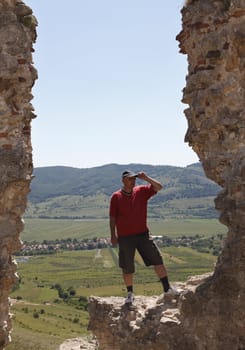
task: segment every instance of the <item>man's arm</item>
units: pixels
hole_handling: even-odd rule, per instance
[[[152,185],[153,189],[157,192],[161,190],[163,188],[162,184],[158,181],[148,176],[143,172],[139,172],[141,173],[137,173],[139,174],[137,175],[139,179],[145,180],[147,182]]]
[[[118,241],[116,233],[116,221],[114,217],[110,217],[110,224],[111,240],[111,244],[113,245],[117,245]]]

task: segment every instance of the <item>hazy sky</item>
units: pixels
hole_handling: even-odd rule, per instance
[[[174,39],[181,29],[181,9],[185,0],[164,1],[160,0],[71,0],[26,0],[26,4],[32,8],[39,22],[37,41],[35,45],[34,62],[40,78],[36,81],[33,91],[35,97],[32,102],[38,117],[32,121],[32,138],[34,166],[63,165],[84,168],[113,163],[123,164],[134,163],[186,166],[199,160],[197,156],[183,139],[188,125],[183,112],[188,106],[181,103],[183,89],[187,72],[187,57],[179,53],[178,42]]]

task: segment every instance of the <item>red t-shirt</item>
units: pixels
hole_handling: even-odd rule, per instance
[[[157,193],[151,185],[144,185],[140,186],[135,186],[132,191],[132,195],[126,195],[121,189],[113,193],[111,198],[110,205],[110,217],[115,218],[116,227],[118,236],[125,236],[142,233],[148,231],[147,222],[147,202],[149,198],[150,198]]]

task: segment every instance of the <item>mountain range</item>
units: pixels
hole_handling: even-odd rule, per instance
[[[214,208],[214,198],[220,189],[217,185],[210,180],[206,178],[201,163],[196,163],[185,167],[169,166],[162,165],[130,164],[123,165],[115,164],[111,164],[90,168],[77,168],[61,166],[43,167],[35,168],[29,196],[28,208],[26,212],[26,217],[69,218],[107,218],[110,195],[121,187],[121,175],[124,170],[131,170],[135,172],[143,171],[163,184],[163,189],[149,201],[149,215],[153,217],[217,217],[218,214]],[[141,180],[137,179],[137,184],[143,184]]]

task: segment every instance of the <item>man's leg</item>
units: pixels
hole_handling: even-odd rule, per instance
[[[123,277],[125,285],[127,288],[130,287],[134,286],[133,285],[133,274],[128,274],[123,272]]]
[[[159,278],[159,279],[163,278],[167,276],[167,272],[165,267],[162,263],[161,265],[155,265],[154,268],[156,273]]]
[[[127,297],[125,301],[126,303],[130,303],[132,302],[134,298],[133,293],[133,276],[135,268],[134,266],[135,246],[134,237],[124,237],[119,239],[119,266],[121,266],[124,283],[127,289]]]
[[[123,277],[125,285],[127,289],[127,299],[126,297],[125,302],[126,304],[130,304],[134,301],[133,286],[133,274],[124,273],[123,271]]]
[[[169,283],[166,269],[164,265],[162,264],[160,265],[154,265],[154,267],[155,271],[161,282],[164,290],[164,292],[166,292],[168,291],[170,287]]]
[[[148,266],[153,265],[156,273],[160,280],[162,284],[165,293],[166,292],[170,289],[170,287],[166,269],[164,265],[161,253],[159,249],[149,234],[147,234],[142,237],[139,237],[138,243],[138,247],[137,247],[140,254],[143,259],[146,266]]]
[[[134,264],[135,246],[133,237],[124,237],[119,239],[119,266],[121,267],[124,283],[127,289],[127,296],[125,300],[126,305],[127,304],[131,304],[132,303],[134,299],[133,288],[133,284]]]

